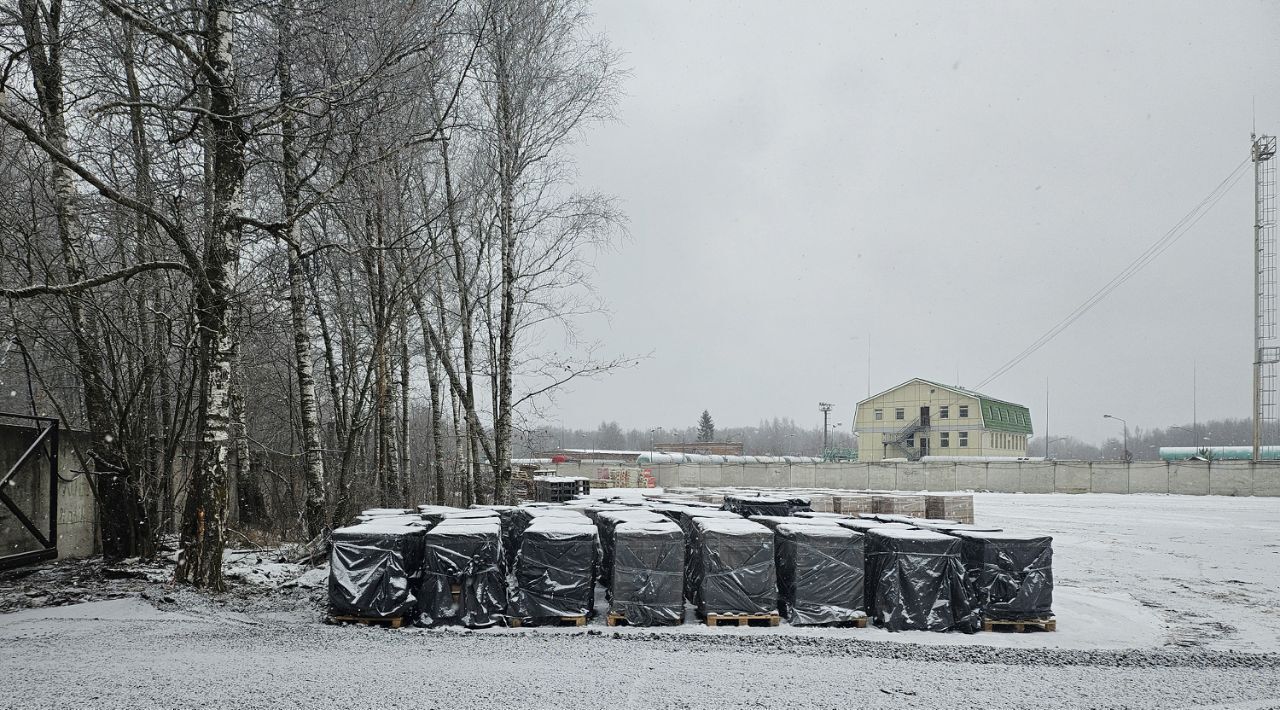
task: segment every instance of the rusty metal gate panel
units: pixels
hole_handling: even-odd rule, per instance
[[[7,569],[56,558],[59,552],[57,547],[59,422],[56,418],[0,413],[0,421],[7,423],[17,419],[20,425],[8,428],[29,431],[31,440],[17,460],[0,476],[0,503],[12,516],[21,526],[13,537],[38,544],[38,548],[0,555],[0,570]],[[35,483],[43,475],[48,475],[47,512],[47,525],[43,529],[33,518],[39,517],[40,496],[34,494],[26,510],[14,498],[13,492],[22,478]],[[13,525],[11,520],[4,525]]]

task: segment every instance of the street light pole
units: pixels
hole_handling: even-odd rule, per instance
[[[820,402],[819,407],[823,414],[824,421],[823,428],[823,456],[828,448],[828,416],[833,406],[832,404],[824,402]]]
[[[1122,418],[1107,414],[1103,414],[1104,418],[1114,419],[1122,422],[1124,441],[1124,446],[1122,458],[1127,464],[1130,460],[1130,456],[1127,441],[1127,421]]]

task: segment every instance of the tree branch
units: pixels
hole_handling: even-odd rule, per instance
[[[66,294],[77,293],[119,280],[126,280],[140,273],[158,270],[176,270],[190,274],[190,268],[185,264],[179,262],[161,261],[139,264],[120,270],[69,284],[40,284],[18,288],[0,288],[0,296],[12,299],[21,299],[43,295]]]

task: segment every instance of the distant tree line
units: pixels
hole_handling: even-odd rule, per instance
[[[705,440],[698,438],[704,429],[698,425],[625,430],[615,421],[606,421],[593,430],[567,428],[551,426],[526,429],[518,438],[518,450],[528,456],[535,452],[565,448],[649,451],[652,444],[660,448],[663,443],[690,443]],[[791,455],[820,456],[822,451],[822,426],[803,428],[788,418],[774,418],[752,426],[727,427],[715,426],[714,431],[715,441],[742,442],[746,455]],[[829,445],[833,448],[852,448],[856,442],[848,427],[830,434]]]

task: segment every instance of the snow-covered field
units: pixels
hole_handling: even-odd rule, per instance
[[[1280,499],[1150,496],[977,494],[975,506],[978,521],[1054,534],[1058,633],[892,634],[874,629],[710,629],[697,625],[655,630],[608,627],[469,631],[335,627],[320,624],[315,569],[297,587],[280,581],[297,570],[268,561],[237,560],[240,592],[215,599],[169,586],[148,594],[157,604],[137,597],[0,614],[0,708],[139,708],[212,707],[239,708],[598,708],[602,707],[921,708],[989,707],[1280,708]]]

